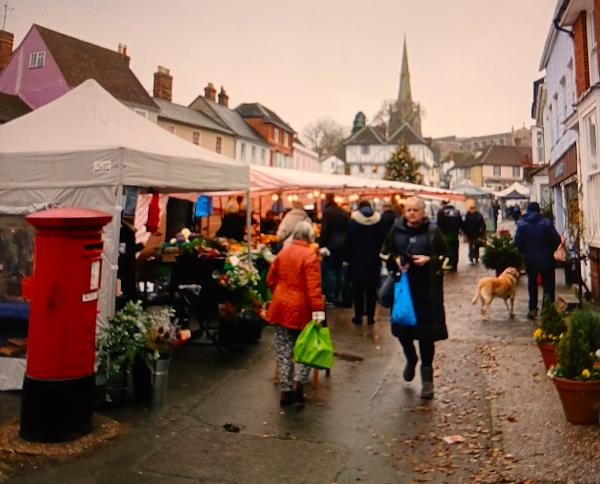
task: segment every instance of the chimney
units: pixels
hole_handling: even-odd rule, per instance
[[[13,48],[14,35],[13,34],[3,30],[0,30],[0,71],[2,71],[6,65],[7,65],[12,54]]]
[[[157,70],[154,74],[154,78],[153,97],[163,99],[168,101],[172,101],[172,88],[173,78],[170,74],[170,70],[162,66],[158,66]]]
[[[120,43],[119,42],[117,52],[125,58],[128,66],[129,66],[130,61],[130,57],[127,54],[127,45]]]
[[[209,100],[213,102],[216,102],[216,90],[214,86],[210,81],[204,89],[205,94],[204,97]]]
[[[228,107],[228,105],[229,97],[223,87],[222,85],[219,93],[218,96],[218,103],[223,106]]]

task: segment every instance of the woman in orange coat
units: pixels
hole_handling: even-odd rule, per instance
[[[293,403],[304,403],[303,385],[308,381],[310,368],[304,365],[293,363],[293,348],[298,335],[311,319],[323,319],[316,312],[323,312],[324,302],[321,289],[321,275],[318,255],[309,245],[314,239],[314,231],[309,222],[298,222],[292,234],[292,242],[279,253],[273,262],[267,276],[267,285],[274,293],[268,310],[266,320],[275,325],[277,361],[280,374],[281,406],[287,406]]]

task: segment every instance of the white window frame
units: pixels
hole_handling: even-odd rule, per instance
[[[192,136],[192,143],[196,145],[199,145],[200,143],[200,132],[198,131],[193,131]]]
[[[366,155],[368,155],[370,152],[370,146],[368,145],[361,145],[361,154]]]
[[[241,161],[245,161],[246,159],[246,145],[243,141],[240,146],[240,159]]]
[[[273,132],[274,140],[277,143],[279,143],[279,129],[275,127]]]
[[[284,131],[284,145],[287,147],[289,144],[289,135],[288,133]]]
[[[251,147],[251,162],[254,163],[256,162],[256,147],[257,146],[253,145]]]
[[[493,176],[501,176],[501,166],[497,165],[493,165]]]
[[[35,51],[30,54],[29,59],[29,69],[34,69],[43,68],[45,64],[46,52],[44,51]]]
[[[216,136],[215,143],[215,150],[217,153],[221,153],[222,152],[223,138],[220,136]]]
[[[519,166],[513,166],[512,169],[512,174],[513,178],[519,178],[521,177],[521,173],[520,168]]]
[[[262,148],[261,151],[261,160],[263,165],[266,165],[267,158],[266,155],[267,151],[266,148]]]
[[[586,143],[586,152],[588,159],[588,163],[590,174],[600,171],[598,164],[598,132],[597,125],[596,110],[594,110],[584,118],[584,124]]]

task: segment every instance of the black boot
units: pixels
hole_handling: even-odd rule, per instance
[[[421,376],[422,382],[421,399],[432,399],[434,395],[433,376],[433,367],[425,367],[421,366]]]
[[[293,404],[295,400],[295,392],[293,391],[282,391],[280,395],[280,406],[283,407],[287,407]]]
[[[405,367],[403,373],[403,377],[405,381],[410,382],[414,379],[415,375],[415,371],[418,360],[416,358],[412,360],[407,359]]]
[[[295,385],[293,394],[294,402],[295,403],[302,405],[305,403],[304,388],[303,384],[299,382],[296,382]]]

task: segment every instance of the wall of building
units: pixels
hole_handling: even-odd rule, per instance
[[[294,143],[293,162],[293,168],[299,170],[312,171],[316,172],[321,171],[321,166],[319,162],[318,154],[311,150],[298,143]]]
[[[58,98],[70,90],[60,70],[56,64],[43,40],[36,29],[32,28],[26,36],[21,44],[13,54],[11,61],[0,74],[0,91],[8,94],[17,95],[34,110]],[[40,51],[46,52],[44,66],[39,68],[29,68],[30,54]]]
[[[158,125],[179,137],[189,142],[193,142],[194,136],[194,132],[200,133],[199,146],[200,146],[216,153],[217,137],[221,137],[221,154],[231,158],[235,158],[235,138],[231,136],[196,127],[192,127],[184,124],[161,118],[158,118]]]
[[[237,160],[246,162],[253,165],[258,165],[265,166],[269,165],[270,153],[270,148],[262,144],[256,143],[246,139],[238,138],[235,144],[235,157]]]

